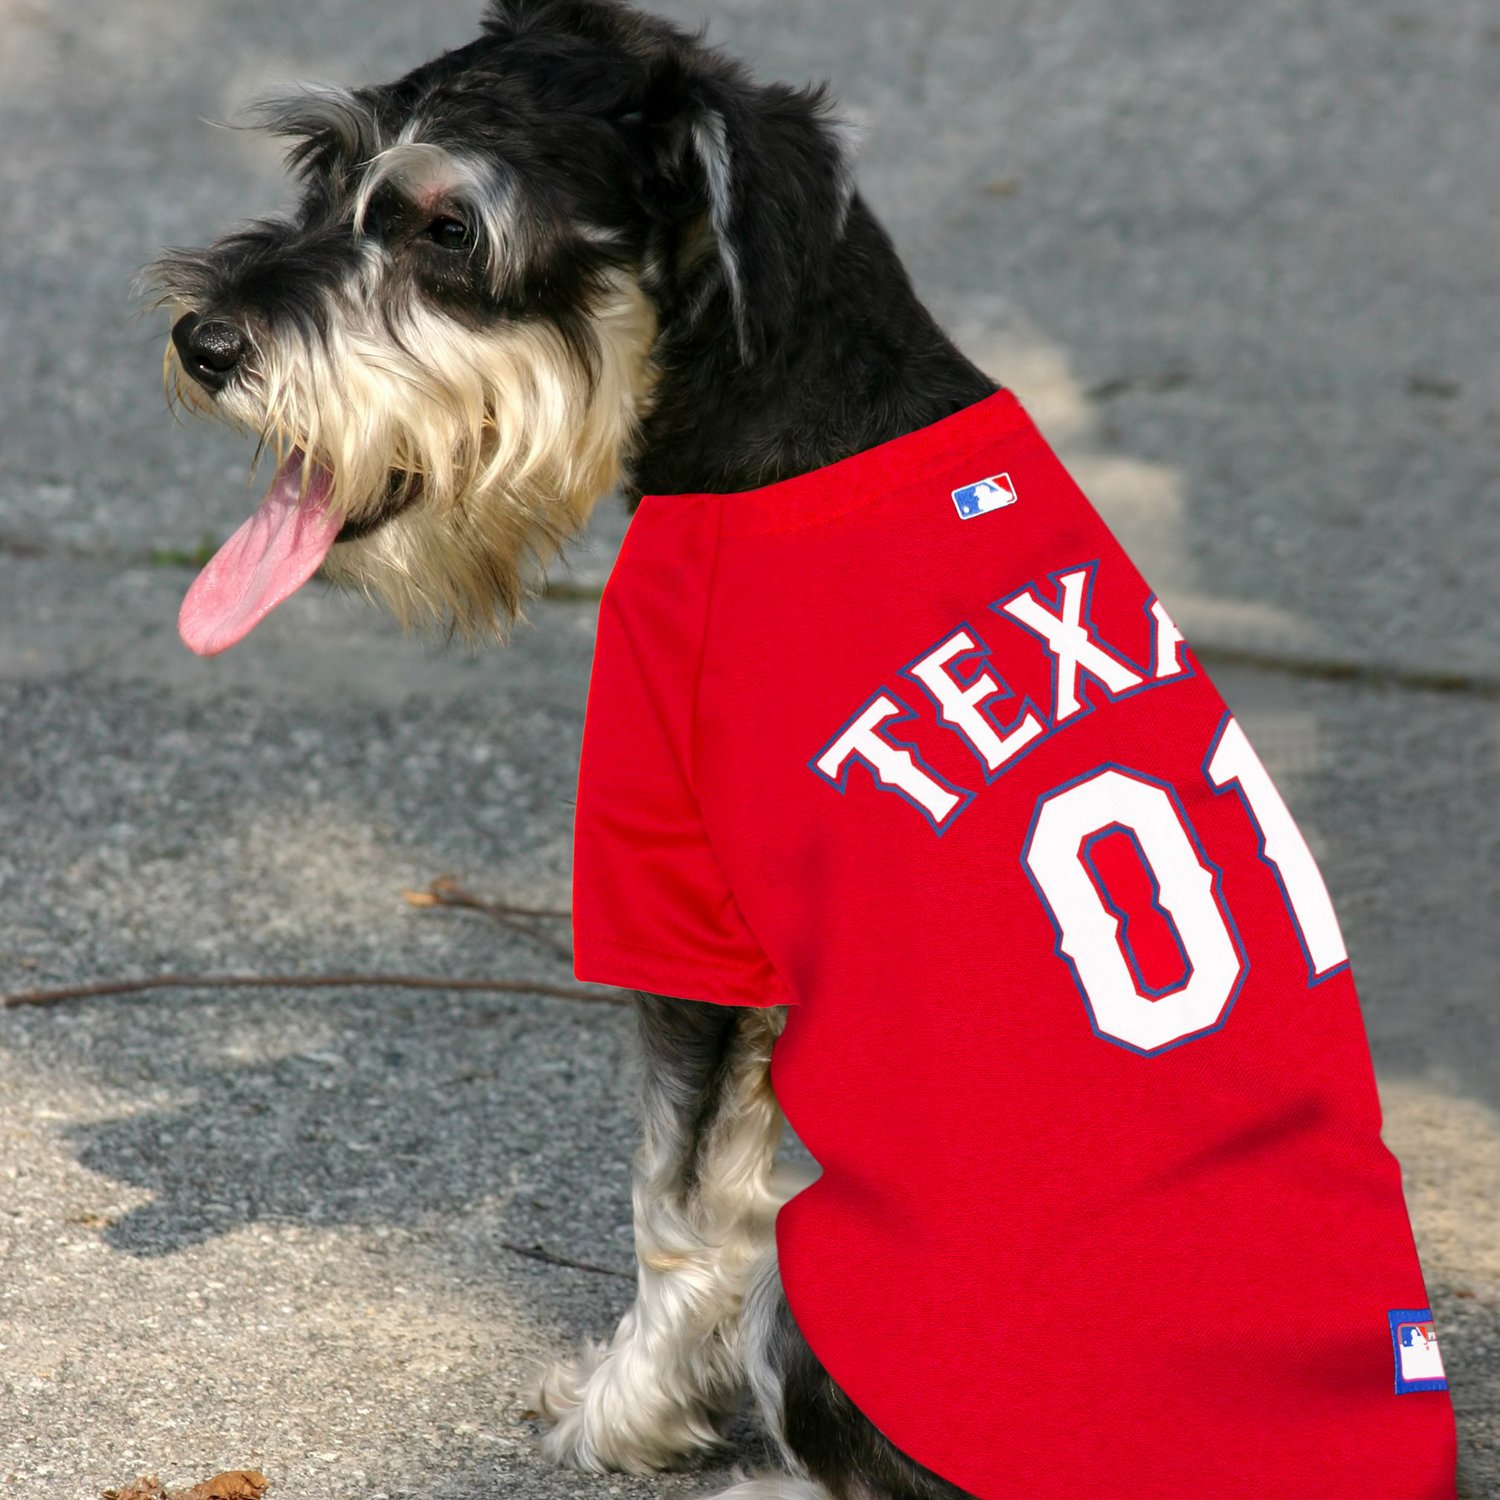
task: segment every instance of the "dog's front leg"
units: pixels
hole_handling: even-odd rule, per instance
[[[590,1345],[543,1375],[537,1408],[552,1425],[542,1442],[554,1462],[589,1471],[648,1472],[710,1449],[719,1441],[720,1421],[735,1403],[744,1378],[734,1354],[739,1313],[756,1266],[773,1250],[773,1220],[788,1191],[774,1179],[774,1157],[783,1122],[767,1077],[770,1050],[784,1018],[780,1011],[743,1010],[641,995],[638,1006],[643,1063],[643,1138],[635,1162],[633,1199],[638,1272],[637,1298],[608,1345]]]

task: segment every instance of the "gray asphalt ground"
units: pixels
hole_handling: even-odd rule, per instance
[[[1163,592],[1244,719],[1323,859],[1360,977],[1392,1146],[1400,1156],[1460,1414],[1466,1497],[1500,1497],[1500,835],[1500,150],[1500,13],[1492,0],[1131,0],[671,0],[772,77],[829,77],[867,131],[861,177],[928,297],[970,353],[1019,391]],[[131,321],[130,276],[163,243],[195,243],[280,197],[273,146],[212,127],[273,81],[384,76],[470,34],[479,0],[0,0],[0,990],[173,973],[387,972],[568,978],[565,958],[479,914],[412,909],[399,893],[451,873],[484,898],[562,907],[568,899],[570,805],[599,583],[623,524],[612,508],[507,655],[441,655],[355,603],[309,589],[234,654],[204,665],[176,643],[175,609],[191,575],[175,560],[246,514],[245,445],[167,419],[159,389],[160,320]],[[0,1498],[79,1500],[148,1472],[182,1485],[230,1467],[261,1467],[283,1497],[692,1496],[725,1473],[617,1481],[551,1473],[538,1460],[521,1390],[539,1358],[610,1326],[629,1298],[627,1021],[620,1012],[545,1000],[357,990],[163,993],[0,1015]]]

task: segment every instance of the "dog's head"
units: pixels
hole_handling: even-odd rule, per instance
[[[299,89],[259,105],[255,123],[290,139],[289,165],[302,189],[296,212],[247,224],[205,249],[170,251],[151,268],[147,279],[174,319],[167,357],[168,388],[185,406],[250,430],[277,461],[263,506],[208,566],[183,605],[183,639],[205,655],[229,647],[315,572],[380,597],[407,623],[434,623],[470,636],[504,630],[543,563],[580,528],[596,498],[619,482],[673,341],[713,334],[750,361],[791,331],[813,275],[839,238],[851,191],[843,131],[829,120],[822,91],[756,86],[737,65],[673,26],[608,0],[493,0],[481,38],[384,87]]]

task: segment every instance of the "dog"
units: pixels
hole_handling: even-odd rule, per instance
[[[167,385],[182,405],[250,432],[276,460],[266,500],[192,585],[180,619],[184,641],[205,656],[231,647],[314,573],[383,602],[402,622],[471,640],[502,639],[552,560],[612,490],[640,509],[642,547],[682,510],[642,498],[762,496],[854,462],[862,483],[879,483],[880,451],[973,421],[1009,399],[939,329],[853,179],[854,136],[822,89],[764,85],[702,39],[612,0],[492,0],[479,38],[382,88],[301,88],[259,105],[257,123],[287,139],[301,204],[198,249],[167,252],[149,272],[157,300],[172,310]],[[957,1500],[967,1494],[1084,1494],[1005,1460],[1025,1435],[985,1427],[978,1467],[930,1460],[944,1445],[907,1442],[899,1406],[857,1398],[804,1333],[777,1264],[776,1217],[798,1190],[775,1162],[784,1118],[769,1075],[773,1050],[798,1022],[773,993],[743,1006],[699,1002],[637,985],[643,1133],[633,1172],[638,1295],[613,1336],[548,1370],[535,1397],[548,1458],[586,1472],[650,1473],[712,1454],[748,1390],[786,1471],[736,1485],[735,1500]],[[1092,564],[994,605],[1040,643],[1035,672],[1052,671],[1051,706],[1037,685],[1007,727],[975,705],[1008,692],[984,670],[990,648],[966,625],[903,670],[971,751],[993,751],[984,782],[1077,714],[1192,679],[1175,627],[1153,596],[1131,603],[1144,642],[1129,657],[1102,644]],[[849,801],[851,766],[864,767],[859,796],[901,790],[924,837],[946,832],[973,797],[880,728],[902,705],[882,694],[802,762]],[[1024,514],[1028,486],[1064,484],[1051,468],[959,474],[942,498],[954,527]],[[1136,1058],[1218,1030],[1240,985],[1229,983],[1192,1034],[1134,1033],[1091,1006],[1093,1032]],[[1056,920],[1058,954],[1069,954],[1064,881],[1038,842],[1066,812],[1041,803],[1027,846],[1031,883]],[[1015,1311],[994,1374],[1031,1383],[1048,1367],[1046,1319]],[[1405,1323],[1430,1333],[1408,1231],[1394,1230]],[[1210,793],[1260,785],[1226,718],[1213,764],[1235,751]],[[1120,1460],[1118,1495],[1165,1494],[1137,1454]],[[1244,1490],[1199,1474],[1204,1500],[1262,1492],[1263,1476],[1244,1473]],[[1133,792],[1150,815],[1171,813],[1166,792]],[[1245,960],[1234,933],[1214,951],[1224,966]],[[1345,1494],[1322,1472],[1308,1494]]]

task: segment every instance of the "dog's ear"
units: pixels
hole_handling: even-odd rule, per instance
[[[678,234],[676,271],[686,283],[688,318],[703,316],[719,287],[727,293],[741,353],[751,361],[795,330],[800,308],[819,291],[844,232],[853,195],[854,129],[834,115],[825,89],[756,84],[741,66],[679,27],[614,0],[491,0],[485,31],[503,41],[557,34],[601,49],[617,61],[622,85],[618,122],[646,141],[649,164],[639,188],[644,209]],[[705,236],[693,230],[705,223],[711,255],[700,254]]]
[[[671,172],[705,211],[715,245],[709,274],[721,279],[730,301],[741,350],[748,362],[794,332],[800,309],[824,284],[845,229],[853,192],[854,129],[834,116],[825,87],[801,89],[753,83],[739,66],[705,48],[675,50],[655,63],[643,115],[654,129]]]

